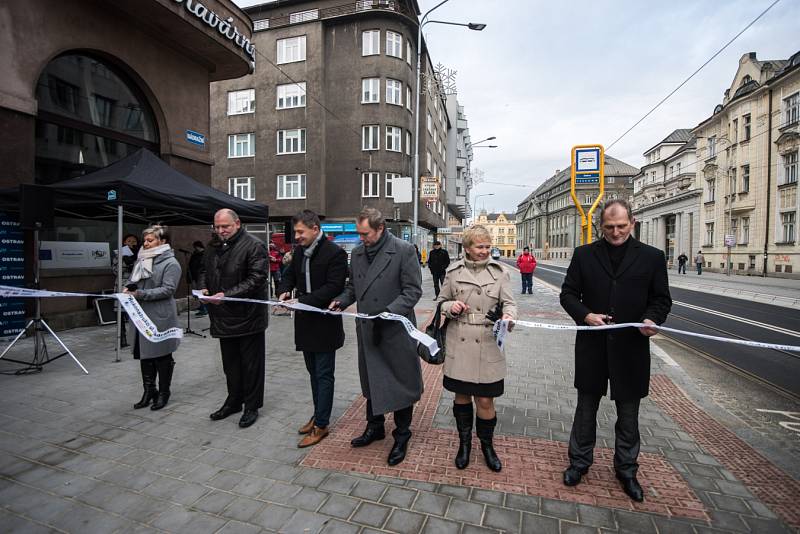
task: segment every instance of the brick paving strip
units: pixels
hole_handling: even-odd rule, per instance
[[[797,502],[797,497],[800,493],[800,483],[774,465],[736,435],[695,405],[677,385],[665,375],[654,375],[651,380],[650,397],[704,449],[746,486],[751,492],[776,513],[794,529],[800,531],[800,509]]]
[[[567,443],[521,436],[499,435],[495,436],[495,447],[505,466],[499,474],[489,471],[484,464],[477,439],[473,440],[473,453],[469,468],[460,471],[453,465],[453,456],[459,444],[456,431],[433,428],[433,420],[442,392],[442,367],[423,364],[425,392],[416,407],[412,429],[414,433],[406,460],[397,467],[389,467],[385,462],[393,441],[390,436],[365,448],[351,448],[349,441],[362,432],[365,424],[364,412],[365,398],[359,397],[333,426],[330,435],[307,455],[299,464],[305,467],[344,471],[493,490],[551,498],[597,506],[709,521],[707,509],[675,468],[661,454],[645,453],[640,454],[640,479],[648,494],[644,503],[634,503],[622,492],[613,470],[613,450],[602,448],[595,449],[595,464],[583,483],[573,488],[564,487],[561,479],[567,456]],[[387,431],[393,428],[390,416],[386,426]]]

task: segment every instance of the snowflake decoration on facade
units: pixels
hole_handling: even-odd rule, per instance
[[[422,73],[422,93],[441,98],[453,94],[457,93],[455,78],[458,71],[444,67],[440,62],[434,69],[433,74]]]

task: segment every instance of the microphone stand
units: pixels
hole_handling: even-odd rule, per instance
[[[186,251],[180,250],[187,258],[187,296],[186,294],[187,302],[186,312],[187,320],[187,326],[183,333],[186,335],[192,335],[203,338],[206,338],[207,336],[191,329],[191,300],[192,296],[191,292],[194,281],[191,271],[189,268],[189,261],[191,257],[191,253]]]

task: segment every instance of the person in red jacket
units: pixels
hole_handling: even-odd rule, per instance
[[[520,271],[522,280],[522,294],[526,294],[526,287],[528,294],[532,294],[533,273],[537,264],[535,257],[530,253],[530,249],[526,246],[523,250],[523,254],[518,257],[516,262],[517,266]]]
[[[273,294],[277,297],[277,288],[281,280],[281,273],[282,257],[275,244],[270,242],[269,247],[269,261],[270,275],[272,279],[273,287]]]

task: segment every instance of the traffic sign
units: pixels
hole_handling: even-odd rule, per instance
[[[736,245],[736,236],[733,234],[726,234],[724,237],[724,243],[726,247],[731,247]]]

